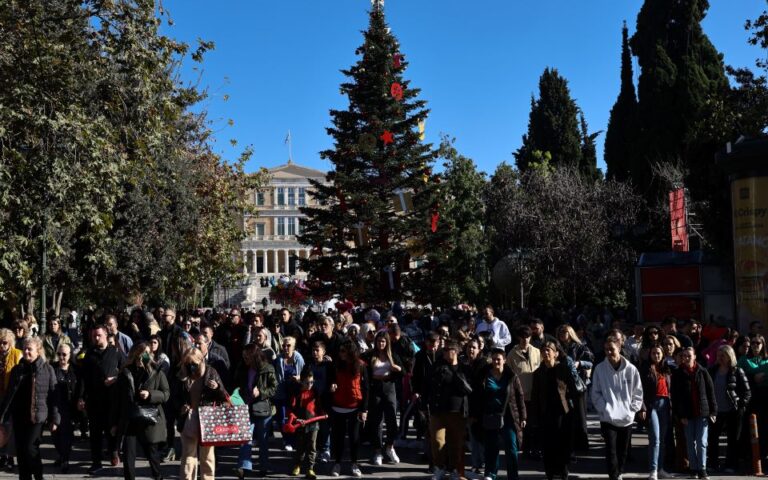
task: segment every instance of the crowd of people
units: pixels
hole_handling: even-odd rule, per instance
[[[433,479],[470,477],[495,480],[502,469],[510,479],[517,479],[519,454],[543,460],[545,477],[568,479],[575,457],[588,449],[587,411],[595,410],[605,444],[606,470],[611,480],[622,479],[634,428],[648,431],[648,479],[669,478],[672,471],[707,480],[709,471],[745,472],[750,465],[748,416],[757,414],[761,440],[768,429],[768,356],[760,322],[754,322],[746,334],[715,324],[669,317],[660,323],[628,326],[607,314],[520,314],[499,319],[490,305],[477,312],[467,307],[445,310],[357,307],[345,302],[328,312],[278,310],[242,313],[238,310],[176,312],[173,308],[133,309],[128,313],[89,312],[76,324],[51,317],[43,334],[31,314],[0,330],[0,467],[24,480],[43,478],[40,445],[44,429],[49,429],[57,457],[54,465],[66,474],[76,433],[90,441],[90,475],[99,475],[106,463],[123,466],[124,478],[134,480],[137,452],[147,458],[154,479],[162,478],[160,463],[178,461],[180,479],[216,478],[215,446],[200,446],[200,407],[226,403],[236,394],[248,407],[253,438],[237,450],[237,474],[241,479],[253,472],[263,477],[273,471],[269,453],[269,437],[281,437],[282,447],[293,456],[290,474],[316,478],[316,462],[329,464],[329,475],[363,477],[359,446],[370,441],[373,465],[400,463],[396,449],[412,440],[422,446]],[[762,441],[760,456],[765,457],[768,443]],[[324,414],[328,420],[306,422]],[[288,421],[297,428],[281,428]]]

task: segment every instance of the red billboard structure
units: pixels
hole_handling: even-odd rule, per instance
[[[681,187],[669,192],[670,223],[672,250],[676,252],[689,252],[688,226],[687,215],[686,189]]]

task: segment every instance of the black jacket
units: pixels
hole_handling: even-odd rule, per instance
[[[677,369],[672,373],[671,400],[673,412],[676,417],[682,419],[688,419],[706,417],[717,414],[717,407],[713,382],[707,370],[697,364],[692,375],[683,367]],[[694,411],[693,392],[697,395],[699,407],[698,416]],[[696,391],[692,392],[694,388],[694,380]]]
[[[24,359],[10,371],[9,388],[0,408],[0,422],[14,416],[15,412],[24,411],[25,419],[34,423],[43,423],[47,421],[57,425],[61,422],[56,400],[56,378],[53,368],[40,356],[36,361],[30,364]],[[22,388],[30,388],[30,392],[24,392]],[[31,391],[32,385],[34,381],[34,396]],[[26,403],[31,401],[31,405]]]
[[[428,381],[430,383],[427,402],[431,414],[440,413],[460,413],[467,417],[469,408],[469,395],[473,392],[468,380],[471,376],[469,367],[460,363],[454,366],[441,361],[435,364]]]
[[[647,363],[643,363],[640,368],[639,371],[641,379],[643,391],[643,411],[647,411],[651,409],[656,398],[657,386],[657,378]],[[669,373],[665,374],[668,390],[671,396],[671,379],[672,375],[670,370]]]
[[[414,367],[411,380],[413,393],[418,393],[421,397],[426,398],[429,390],[429,384],[428,380],[436,358],[436,354],[427,350],[427,348],[424,348],[415,354]]]
[[[749,382],[745,373],[742,368],[735,366],[730,369],[726,379],[726,393],[733,409],[738,410],[745,410],[750,402],[752,395]],[[718,372],[718,366],[714,366],[708,370],[713,381]]]
[[[112,389],[103,383],[108,377],[116,377],[124,362],[124,356],[116,347],[108,346],[105,350],[100,350],[94,347],[89,350],[84,357],[81,371],[80,384],[78,390],[78,396],[85,400],[89,410],[108,411],[108,405]]]
[[[124,369],[119,375],[116,384],[115,400],[111,413],[111,424],[117,426],[118,436],[133,435],[146,439],[150,443],[159,443],[166,440],[166,424],[164,411],[162,405],[170,398],[170,391],[167,379],[160,369],[152,369],[149,373],[140,368],[131,366]],[[154,425],[141,425],[131,421],[131,414],[135,405],[153,405],[158,407],[158,422]],[[138,394],[142,390],[148,390],[149,398],[145,400],[139,399]],[[133,389],[131,385],[131,379],[133,383]]]
[[[56,393],[55,398],[60,415],[65,418],[70,418],[76,410],[78,393],[77,389],[78,383],[78,377],[76,373],[74,365],[70,365],[66,371],[62,370],[57,364],[54,368],[54,372],[56,379]]]

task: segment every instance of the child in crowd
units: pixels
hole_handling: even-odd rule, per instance
[[[314,469],[317,451],[316,444],[320,423],[314,422],[302,426],[302,421],[315,417],[320,414],[319,396],[314,384],[314,376],[311,368],[307,367],[301,371],[299,386],[291,392],[289,400],[289,420],[301,425],[296,431],[295,436],[295,443],[296,449],[294,459],[294,467],[291,472],[292,477],[300,475],[303,463],[306,470],[306,479],[317,479]]]

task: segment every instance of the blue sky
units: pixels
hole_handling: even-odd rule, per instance
[[[427,141],[437,143],[442,132],[456,138],[457,150],[475,161],[480,170],[491,173],[502,160],[513,164],[512,152],[518,148],[527,126],[531,95],[536,93],[538,79],[545,67],[556,67],[569,82],[572,95],[584,112],[591,131],[606,130],[609,112],[619,91],[621,23],[626,19],[632,35],[642,0],[385,0],[387,20],[410,64],[405,76],[421,89],[431,111],[427,124]],[[201,70],[193,70],[191,60],[182,72],[187,81],[197,81],[209,90],[210,98],[201,106],[208,110],[217,138],[214,149],[228,159],[236,158],[247,144],[255,150],[247,171],[284,164],[289,156],[284,140],[290,129],[294,162],[323,170],[331,166],[317,154],[332,144],[325,130],[330,121],[328,110],[348,105],[338,88],[344,78],[338,71],[356,62],[355,50],[362,42],[360,31],[367,27],[370,0],[165,0],[164,5],[170,12],[175,25],[163,27],[166,34],[193,44],[197,38],[215,41],[216,49],[208,54]],[[711,0],[711,7],[703,25],[706,33],[731,66],[751,66],[762,51],[747,44],[748,33],[743,30],[744,20],[757,17],[766,4],[756,0]],[[598,139],[598,165],[602,167],[603,134]],[[230,146],[230,138],[238,141],[237,147]]]

